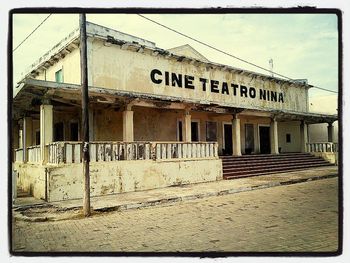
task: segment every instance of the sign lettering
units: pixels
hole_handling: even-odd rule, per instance
[[[234,83],[221,82],[213,79],[199,78],[200,85],[203,92],[219,93],[227,95],[244,97],[253,99],[257,98],[257,94],[259,94],[258,99],[273,102],[284,103],[284,94],[280,92],[253,87],[247,87],[247,86]],[[167,86],[190,89],[196,89],[194,83],[196,77],[189,75],[178,74],[173,72],[164,71],[164,73],[157,69],[153,69],[150,74],[151,81],[155,84],[161,84],[163,83]]]

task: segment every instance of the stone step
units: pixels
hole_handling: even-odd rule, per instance
[[[279,157],[283,157],[306,156],[314,156],[309,153],[282,153],[280,154],[254,154],[237,156],[227,155],[220,156],[221,159],[248,159],[256,157],[261,158],[268,158]]]
[[[328,163],[328,162],[320,158],[316,158],[318,159],[302,160],[286,160],[275,162],[257,162],[251,163],[253,162],[237,163],[230,163],[223,165],[223,169],[224,171],[228,170],[241,169],[249,169],[252,167],[264,167],[285,166],[285,165],[294,166],[309,163]]]
[[[236,173],[247,173],[263,171],[267,170],[274,170],[293,169],[298,169],[299,167],[314,166],[312,167],[323,166],[327,166],[332,165],[326,162],[324,163],[306,163],[293,166],[294,165],[288,165],[280,166],[276,165],[274,166],[265,166],[246,168],[241,168],[229,170],[225,170],[223,171],[223,175],[231,174]]]
[[[306,168],[294,168],[289,170],[277,171],[271,171],[265,172],[255,173],[240,175],[228,176],[224,176],[224,179],[227,180],[243,178],[248,177],[258,176],[262,175],[266,175],[280,173],[293,172],[297,171],[310,169],[313,168],[318,168],[316,167],[310,167]]]
[[[323,160],[322,158],[318,157],[308,156],[304,156],[306,157],[296,158],[279,158],[263,159],[237,160],[228,160],[222,161],[223,165],[236,164],[243,164],[262,163],[271,163],[283,161],[283,162],[288,161],[295,161],[314,160],[319,160],[319,159]]]
[[[20,188],[17,188],[17,194],[16,192],[18,198],[19,197],[27,197],[31,196],[29,192],[25,191]]]
[[[235,157],[233,156],[225,158],[220,157],[222,160],[222,162],[241,161],[261,160],[274,160],[279,159],[277,160],[284,159],[297,159],[310,158],[314,158],[316,157],[310,154],[305,154],[303,155],[263,155],[261,156],[255,155],[247,157],[247,156],[241,157],[243,156]]]
[[[254,176],[264,174],[276,173],[281,172],[291,171],[305,169],[309,168],[326,166],[330,166],[333,164],[328,163],[324,163],[320,164],[319,163],[315,164],[307,164],[296,166],[277,167],[269,168],[263,168],[252,170],[248,170],[231,172],[227,172],[223,174],[224,179],[228,179],[237,178],[244,176],[244,177],[249,176]]]

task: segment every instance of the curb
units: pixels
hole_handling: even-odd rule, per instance
[[[138,209],[156,206],[163,206],[161,205],[169,206],[182,201],[187,201],[201,199],[210,197],[219,196],[262,189],[295,184],[300,183],[331,178],[338,177],[338,174],[330,174],[322,176],[316,176],[308,178],[291,179],[286,181],[265,183],[265,184],[242,187],[219,191],[181,196],[173,196],[144,202],[140,202],[118,205],[94,209],[93,210],[97,212],[103,212],[122,211],[134,209]],[[56,219],[52,217],[29,217],[20,213],[15,215],[14,214],[14,218],[24,221],[34,222],[55,221],[64,220],[62,219]],[[33,205],[14,209],[15,211],[22,212],[30,208],[36,208],[41,206],[39,205]],[[68,208],[63,208],[57,207],[57,210],[61,210],[70,211],[77,210],[83,206],[75,206]],[[55,207],[52,204],[51,207]]]
[[[252,186],[236,188],[232,189],[219,191],[215,192],[211,192],[200,194],[181,196],[183,197],[171,197],[155,200],[144,202],[133,203],[102,208],[93,209],[96,211],[102,212],[117,211],[122,211],[132,209],[137,209],[141,208],[154,206],[159,205],[169,205],[178,202],[183,201],[187,201],[199,199],[216,196],[221,196],[231,194],[256,190],[274,187],[278,186],[289,185],[311,181],[326,179],[331,178],[338,177],[338,174],[328,174],[330,175],[318,176],[308,178],[292,179],[287,181],[281,182],[275,182]]]

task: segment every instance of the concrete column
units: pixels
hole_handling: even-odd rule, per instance
[[[240,130],[241,132],[240,123],[240,119],[236,116],[238,115],[234,115],[232,121],[232,142],[233,156],[241,156],[241,135]]]
[[[183,117],[183,123],[182,127],[183,139],[184,142],[191,142],[191,116],[189,112],[190,111],[186,111],[184,116]]]
[[[274,119],[272,119],[270,126],[270,141],[271,145],[270,146],[271,150],[271,154],[279,154],[278,143],[278,128],[277,121]]]
[[[14,150],[19,148],[19,132],[20,128],[18,123],[17,121],[13,121],[12,126],[12,146],[13,158],[12,160],[14,163],[15,159],[15,152]]]
[[[133,142],[134,140],[133,120],[133,111],[131,110],[126,110],[124,111],[123,112],[123,141],[126,142]]]
[[[24,117],[24,121],[25,141],[27,147],[33,145],[33,126],[32,117]]]
[[[328,142],[333,142],[334,140],[334,128],[333,123],[328,123],[327,132],[328,130]]]
[[[19,147],[19,132],[20,128],[18,122],[16,121],[14,121],[12,125],[13,125],[12,132],[12,143],[13,149],[18,149]]]
[[[53,140],[53,106],[51,105],[41,105],[40,108],[40,142],[41,156],[41,160],[43,164],[47,162],[46,158],[47,154],[45,145],[51,143]]]
[[[22,141],[23,149],[23,161],[24,163],[28,161],[27,151],[27,147],[32,146],[33,130],[32,119],[31,117],[24,117],[23,120],[23,134],[22,138],[23,142]]]
[[[300,126],[300,142],[301,152],[307,152],[307,148],[306,144],[308,141],[308,125],[303,121],[301,121]]]

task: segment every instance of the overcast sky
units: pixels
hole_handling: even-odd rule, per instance
[[[337,16],[330,14],[210,14],[198,14],[190,15],[178,14],[172,15],[154,14],[144,15],[161,23],[234,55],[269,69],[269,58],[273,59],[274,71],[295,79],[308,79],[310,84],[333,90],[338,90],[338,41]],[[185,44],[189,44],[212,61],[258,72],[269,74],[256,68],[212,50],[182,36],[176,34],[146,20],[134,14],[87,14],[87,21],[105,26],[155,42],[158,47],[166,49]],[[65,14],[53,14],[35,33],[14,52],[14,80],[18,81],[22,72],[32,63],[78,26],[79,15]],[[18,45],[48,14],[15,14],[13,22],[13,48]],[[334,95],[332,93],[311,89],[310,96],[317,96]]]

